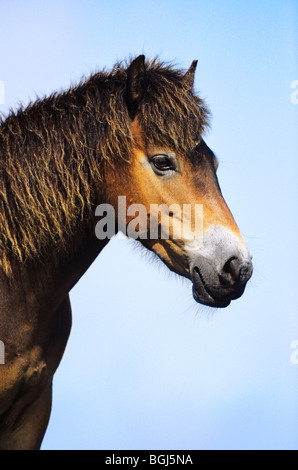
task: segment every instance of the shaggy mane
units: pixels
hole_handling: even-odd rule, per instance
[[[131,123],[126,104],[127,64],[117,64],[110,73],[102,72],[93,74],[85,81],[63,93],[57,93],[10,114],[6,119],[0,118],[0,267],[9,276],[12,261],[23,262],[34,257],[40,257],[55,245],[62,253],[69,249],[69,234],[74,233],[76,238],[85,231],[96,203],[96,193],[104,184],[102,171],[104,162],[119,166],[125,172],[125,163],[132,158],[133,142],[131,131]],[[208,111],[203,101],[189,90],[183,81],[184,72],[154,60],[146,63],[146,94],[137,115],[148,144],[166,146],[186,155],[196,147],[208,123]]]

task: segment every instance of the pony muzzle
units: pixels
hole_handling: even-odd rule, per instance
[[[196,301],[207,306],[218,307],[227,307],[231,301],[241,297],[248,281],[252,275],[253,269],[252,262],[252,258],[244,241],[240,234],[239,235],[224,227],[218,226],[213,226],[204,233],[203,240],[200,247],[196,249],[195,243],[189,247],[190,271],[190,276],[193,283],[193,295]]]

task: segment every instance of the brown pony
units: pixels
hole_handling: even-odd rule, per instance
[[[49,420],[52,394],[52,379],[62,357],[71,330],[71,311],[69,293],[110,239],[98,239],[95,234],[96,208],[102,204],[108,204],[116,210],[115,228],[123,230],[119,223],[118,196],[125,196],[129,223],[132,219],[129,207],[135,203],[144,206],[143,218],[148,232],[139,230],[141,243],[160,257],[171,270],[192,280],[194,297],[200,303],[216,307],[226,307],[232,300],[241,296],[252,273],[251,256],[227,206],[222,197],[216,175],[217,159],[201,137],[208,123],[208,111],[204,103],[193,91],[196,61],[186,73],[157,61],[147,62],[142,55],[128,64],[115,66],[111,73],[96,73],[84,82],[64,93],[51,95],[11,114],[0,122],[0,339],[5,348],[5,365],[0,365],[0,449],[39,449]],[[149,236],[152,205],[181,208],[186,204],[192,209],[182,216],[171,209],[168,214],[171,228],[168,236]],[[199,234],[194,227],[195,207],[198,203],[203,207],[203,221]],[[183,230],[180,237],[174,237],[173,228],[180,220]],[[159,214],[155,214],[160,230],[164,226]]]

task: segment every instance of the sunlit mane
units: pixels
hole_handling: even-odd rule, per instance
[[[131,132],[131,122],[125,100],[128,64],[117,64],[110,73],[96,73],[83,82],[63,93],[55,94],[10,114],[7,118],[0,121],[0,266],[9,275],[13,258],[23,262],[35,256],[41,257],[48,248],[59,243],[60,250],[68,250],[68,234],[76,230],[77,240],[88,224],[95,200],[95,193],[99,190],[103,176],[103,167],[105,162],[119,167],[119,171],[125,171],[125,163],[132,158],[133,139]],[[164,145],[187,154],[187,150],[196,147],[208,122],[208,112],[202,100],[193,94],[183,80],[184,72],[154,60],[146,63],[146,95],[138,112],[138,117],[148,144]]]

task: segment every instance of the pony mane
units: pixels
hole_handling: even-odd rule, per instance
[[[115,65],[112,71],[95,73],[77,85],[62,93],[55,93],[44,99],[40,99],[0,120],[0,266],[7,276],[11,273],[12,261],[24,262],[35,257],[43,257],[53,245],[63,252],[68,252],[70,240],[69,235],[75,232],[76,241],[87,231],[96,203],[96,195],[104,184],[103,168],[105,163],[124,169],[125,163],[131,160],[133,153],[133,139],[131,131],[131,122],[126,103],[127,64],[120,63]],[[146,94],[138,112],[138,117],[147,145],[167,146],[186,155],[195,148],[208,124],[208,111],[203,101],[189,90],[183,81],[184,72],[155,60],[146,63]]]

